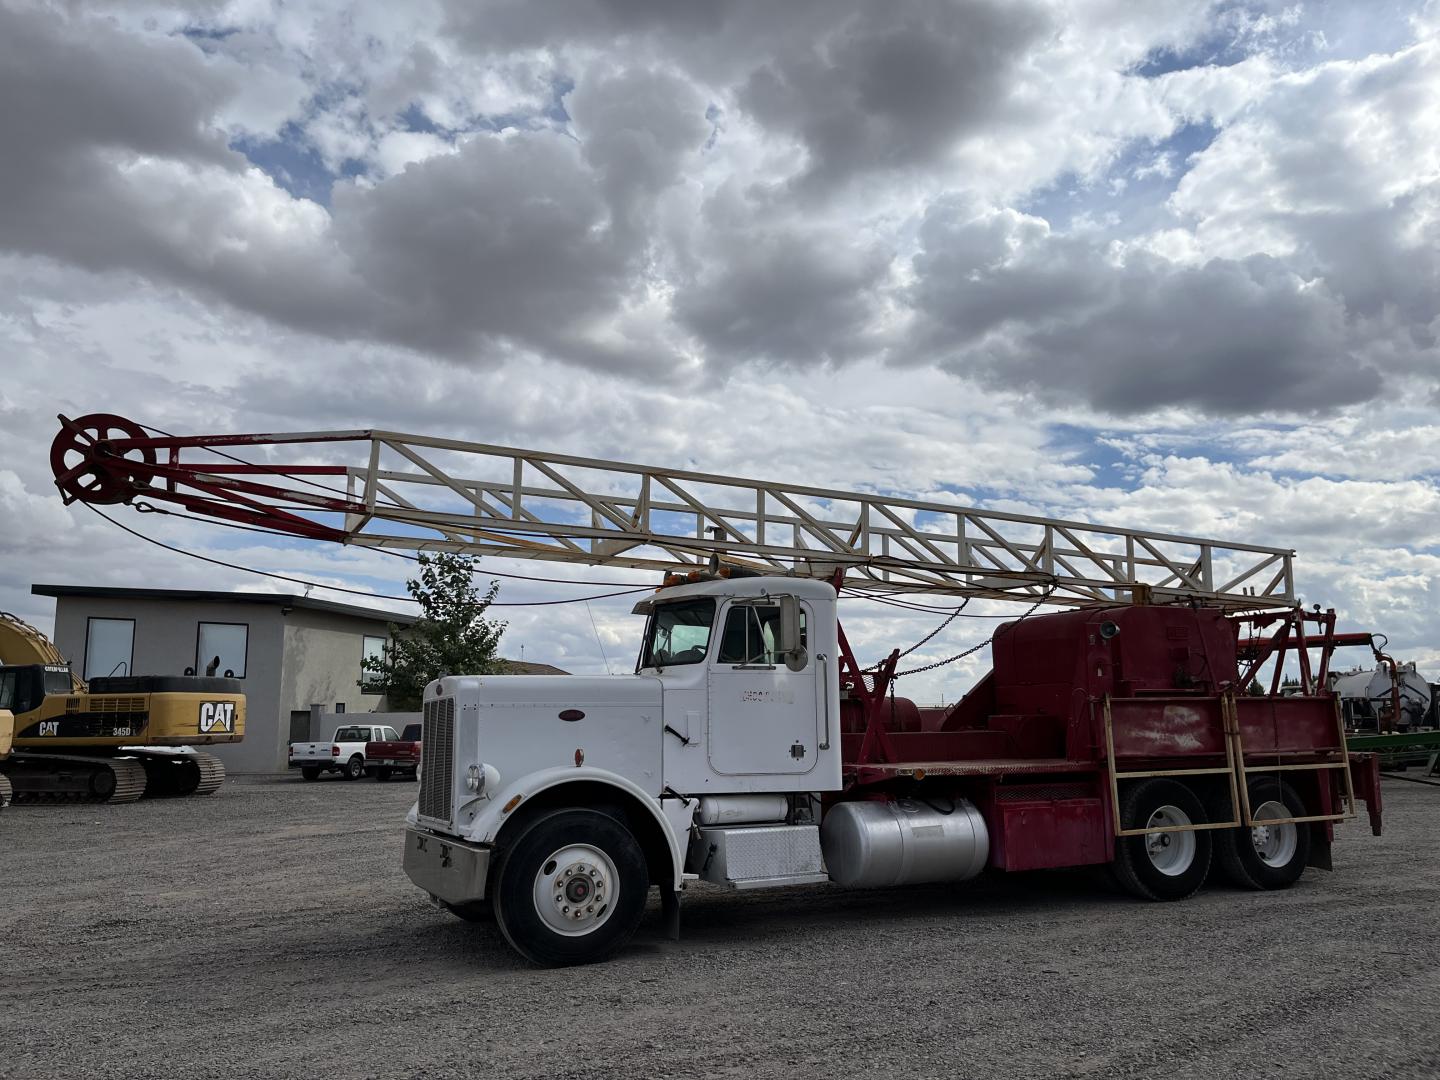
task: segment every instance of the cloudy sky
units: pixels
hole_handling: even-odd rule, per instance
[[[30,583],[284,588],[148,547],[55,496],[46,455],[57,413],[117,412],[177,433],[378,427],[795,482],[969,501],[975,505],[1294,547],[1303,598],[1339,608],[1346,627],[1387,632],[1395,652],[1440,677],[1440,3],[1364,0],[1301,3],[1097,0],[413,0],[409,2],[0,0],[0,509],[0,605],[48,625],[52,611]],[[286,544],[128,514],[148,534],[237,562],[383,593],[402,591],[403,563],[328,545]],[[636,622],[620,602],[509,610],[508,651],[578,671],[604,671],[592,613],[614,669],[631,664]],[[931,628],[849,600],[845,616],[868,659]],[[940,657],[984,638],[988,622],[954,624],[925,654]],[[902,688],[920,698],[954,697],[974,668]],[[508,584],[503,601],[585,595],[585,587]],[[588,581],[636,573],[578,569]]]

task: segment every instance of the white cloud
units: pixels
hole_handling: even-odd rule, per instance
[[[43,455],[56,413],[112,409],[176,431],[384,425],[568,451],[1296,544],[1307,598],[1330,600],[1419,655],[1436,656],[1434,401],[1439,399],[1440,105],[1435,6],[1361,25],[1326,7],[1051,0],[1023,6],[907,0],[879,18],[865,5],[740,0],[697,6],[588,0],[342,6],[319,0],[125,3],[0,5],[0,97],[28,103],[0,118],[0,350],[5,359],[0,502],[16,526],[4,541],[0,601],[44,617],[23,590],[41,579],[238,583],[244,575],[182,562],[56,504]],[[235,550],[259,564],[393,592],[401,575],[384,557],[247,543]],[[553,645],[559,664],[595,671],[599,653],[584,608],[517,613],[512,633]],[[929,626],[857,612],[853,634],[869,653]],[[235,538],[197,525],[148,521],[144,525],[212,554]],[[627,631],[621,603],[595,609],[608,649]],[[947,688],[937,676],[915,692],[933,699]],[[507,596],[554,594],[514,582]]]

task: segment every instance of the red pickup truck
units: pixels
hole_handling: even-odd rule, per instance
[[[408,773],[410,779],[418,779],[421,762],[421,743],[422,725],[417,723],[405,726],[398,740],[371,741],[367,744],[365,752],[366,772],[372,772],[377,781],[385,781],[395,772]]]

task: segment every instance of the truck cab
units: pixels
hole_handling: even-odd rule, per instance
[[[405,867],[413,881],[447,907],[462,914],[490,901],[516,948],[540,962],[567,962],[607,946],[641,908],[650,883],[673,895],[688,877],[707,876],[742,888],[825,880],[814,796],[841,789],[835,589],[824,581],[738,576],[665,587],[635,607],[647,620],[634,672],[627,676],[450,676],[431,683],[424,694],[424,741],[428,753],[418,801],[409,815]],[[580,873],[609,898],[600,904],[571,902],[563,885]],[[700,828],[745,825],[745,837],[711,836],[716,851],[692,849]],[[546,880],[545,904],[520,900]]]

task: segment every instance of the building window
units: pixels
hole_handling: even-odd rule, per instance
[[[133,674],[133,644],[135,623],[133,619],[92,618],[87,619],[87,632],[85,652],[84,677],[87,681],[91,678]]]
[[[198,630],[196,669],[198,674],[245,678],[248,640],[248,625],[241,624],[200,622]]]
[[[387,644],[387,637],[365,635],[363,639],[362,664],[360,683],[363,693],[380,693],[381,673],[365,663],[367,661],[382,662],[385,656]]]

